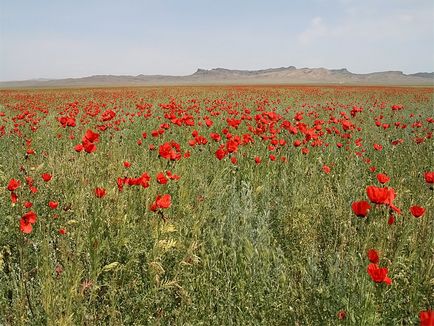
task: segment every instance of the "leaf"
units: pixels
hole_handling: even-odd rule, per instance
[[[113,262],[109,264],[104,266],[102,269],[102,272],[109,272],[117,268],[121,265],[119,262]]]
[[[163,224],[161,227],[161,233],[169,233],[176,232],[177,230],[173,224]]]
[[[167,251],[171,250],[171,249],[176,247],[177,243],[177,241],[172,239],[167,239],[169,240],[162,240],[158,241],[157,246],[158,248],[164,250],[162,251]]]

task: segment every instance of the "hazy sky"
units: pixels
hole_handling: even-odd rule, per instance
[[[386,70],[401,70],[407,73],[423,71],[434,71],[434,2],[430,0],[306,0],[302,1],[276,0],[231,0],[124,0],[69,0],[0,0],[0,80],[18,80],[22,79],[76,77],[98,74],[162,74],[189,75],[199,68],[257,69],[286,66],[339,68],[346,67],[352,72],[361,73]]]

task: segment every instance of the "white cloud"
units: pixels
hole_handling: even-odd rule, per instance
[[[298,39],[301,44],[304,45],[308,45],[312,43],[317,39],[321,37],[326,35],[328,31],[327,26],[323,23],[323,19],[320,17],[316,17],[311,20],[309,27],[304,31],[298,35]]]

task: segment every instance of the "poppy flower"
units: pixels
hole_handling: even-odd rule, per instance
[[[411,214],[416,218],[418,218],[424,215],[426,209],[420,206],[414,205],[415,206],[411,206],[410,209]]]
[[[369,251],[368,249],[367,255],[370,262],[374,264],[378,264],[379,262],[379,257],[378,252],[374,249],[370,249]]]
[[[85,140],[90,141],[88,142],[94,143],[99,141],[99,134],[92,131],[93,130],[88,129],[85,133],[85,134],[82,140],[85,142]]]
[[[11,202],[14,204],[18,202],[18,197],[15,192],[11,192],[10,199],[11,197]]]
[[[382,151],[383,147],[382,145],[378,144],[374,144],[373,146],[375,150],[380,151]]]
[[[180,176],[176,174],[174,174],[169,170],[167,170],[166,173],[167,177],[172,180],[176,180],[175,181],[180,179]]]
[[[173,141],[169,142],[167,142],[163,144],[159,147],[159,156],[166,159],[173,160],[180,160],[181,158],[181,149],[179,144]]]
[[[226,153],[222,148],[219,148],[215,153],[215,155],[218,160],[222,160],[225,157]]]
[[[163,208],[165,209],[170,207],[172,203],[171,202],[171,195],[169,194],[164,194],[166,195],[158,196],[157,195],[156,202],[158,208]]]
[[[31,208],[33,205],[34,204],[28,201],[27,200],[24,204],[24,207],[27,208]]]
[[[356,216],[361,217],[366,217],[369,211],[370,208],[371,210],[371,207],[367,201],[356,201],[358,202],[353,202],[351,206],[352,210]]]
[[[342,320],[346,319],[346,311],[344,310],[340,310],[337,314],[337,318],[340,320]]]
[[[393,214],[391,214],[388,219],[388,225],[391,225],[395,223],[395,218]]]
[[[378,187],[374,186],[368,186],[366,189],[367,195],[371,202],[378,204],[385,204],[389,197],[389,191],[387,187],[383,188]]]
[[[58,207],[59,203],[54,201],[49,201],[48,206],[52,209],[56,209]]]
[[[131,163],[127,161],[124,161],[123,164],[125,168],[129,168],[131,165]]]
[[[100,188],[99,187],[95,188],[95,195],[97,198],[101,198],[105,196],[106,194],[106,190],[104,188]]]
[[[87,140],[83,140],[82,145],[84,150],[88,153],[92,153],[96,151],[96,146],[95,144],[91,142],[86,139]]]
[[[381,283],[383,282],[389,285],[392,283],[392,280],[387,276],[388,270],[387,268],[380,268],[377,264],[371,263],[368,266],[367,271],[371,279],[376,283]]]
[[[324,173],[329,174],[331,172],[331,168],[329,166],[325,165],[323,165],[322,169]]]
[[[161,209],[165,209],[170,207],[172,203],[171,202],[171,196],[170,194],[166,194],[164,195],[157,195],[156,199],[153,203],[150,208],[150,210],[154,212],[161,208]]]
[[[168,180],[164,174],[164,173],[161,172],[157,174],[156,178],[158,183],[161,184],[167,184]]]
[[[420,311],[419,316],[420,326],[433,326],[434,324],[434,310],[428,310],[426,311]]]
[[[424,180],[425,178],[426,183],[433,184],[434,182],[434,171],[430,171],[432,172],[425,172],[424,175]]]
[[[32,225],[36,223],[37,217],[36,213],[32,211],[29,211],[22,216],[20,220],[20,229],[23,233],[28,234],[32,232]]]
[[[376,175],[378,181],[382,184],[387,183],[389,180],[390,182],[390,176],[389,178],[386,174],[378,173],[377,176]]]
[[[20,229],[23,233],[27,234],[31,233],[33,228],[31,223],[30,223],[22,218],[20,220]]]
[[[12,179],[9,181],[8,187],[7,185],[7,190],[11,191],[11,192],[15,191],[19,186],[20,188],[21,182],[20,180]]]
[[[43,173],[41,176],[44,181],[47,182],[48,182],[52,179],[52,175],[48,173]]]
[[[60,231],[58,231],[60,235],[65,235],[66,233],[66,229],[62,228],[60,229],[58,230]]]
[[[261,158],[257,156],[254,158],[256,164],[262,163],[261,162]]]
[[[76,152],[80,152],[84,149],[82,144],[77,144],[74,148],[74,149]]]

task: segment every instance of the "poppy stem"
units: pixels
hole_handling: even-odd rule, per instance
[[[164,217],[164,212],[162,210],[158,210],[158,213],[164,222],[167,222],[167,220],[165,216]]]
[[[31,312],[32,318],[34,318],[34,313],[30,298],[30,296],[27,284],[27,277],[25,277],[25,275],[23,271],[24,267],[23,256],[23,242],[21,242],[21,246],[19,251],[20,253],[20,262],[21,266],[20,270],[21,274],[21,278],[24,284],[24,287],[26,298],[30,312]]]

